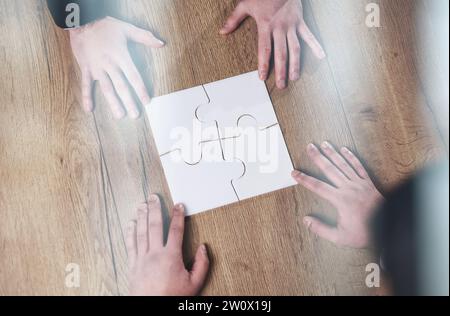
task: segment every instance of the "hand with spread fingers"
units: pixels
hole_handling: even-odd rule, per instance
[[[295,81],[299,79],[300,75],[300,60],[301,50],[300,39],[303,39],[312,50],[317,58],[322,59],[326,57],[325,52],[305,22],[303,16],[303,8],[301,0],[241,0],[220,31],[220,34],[227,35],[235,31],[244,20],[249,16],[253,17],[256,22],[258,30],[258,51],[259,73],[261,80],[266,80],[268,76],[272,52],[274,56],[276,84],[279,89],[285,89],[288,80]]]
[[[383,197],[376,188],[362,164],[352,152],[346,148],[342,148],[339,154],[330,143],[324,142],[321,146],[321,150],[311,143],[308,147],[308,155],[329,180],[331,184],[319,180],[295,170],[292,175],[296,181],[307,189],[328,201],[337,208],[337,225],[332,227],[313,216],[304,217],[304,223],[312,233],[339,246],[355,248],[368,248],[371,244],[370,222],[378,204],[383,201]]]
[[[111,17],[107,17],[75,29],[70,29],[70,39],[72,50],[81,70],[82,78],[82,86],[83,106],[86,112],[90,112],[94,110],[93,95],[93,84],[97,80],[115,118],[120,119],[126,116],[135,119],[140,116],[140,110],[134,97],[134,92],[144,106],[151,101],[143,80],[130,55],[127,44],[131,41],[153,48],[160,48],[164,46],[163,42],[155,37],[152,33]]]
[[[140,206],[137,212],[137,220],[130,222],[126,239],[130,273],[129,279],[130,295],[137,296],[193,296],[199,294],[205,281],[209,268],[209,261],[206,246],[202,245],[198,248],[191,272],[186,269],[183,261],[182,248],[185,222],[184,207],[179,204],[174,207],[166,245],[164,245],[163,230],[163,223],[160,200],[157,195],[152,195],[147,203]]]

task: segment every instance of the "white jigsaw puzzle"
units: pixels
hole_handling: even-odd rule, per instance
[[[185,204],[187,215],[192,215],[291,186],[296,184],[291,177],[293,165],[274,110],[271,100],[264,82],[259,79],[257,71],[249,73],[155,98],[146,107],[147,113],[173,201]]]

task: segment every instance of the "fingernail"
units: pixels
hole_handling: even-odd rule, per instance
[[[138,111],[134,110],[131,110],[129,114],[130,118],[134,119],[138,119],[140,117],[140,113]]]
[[[352,153],[347,147],[343,147],[342,150],[344,152],[349,154],[353,154]]]
[[[158,43],[162,46],[166,45],[165,44],[165,42],[161,40],[158,40]]]
[[[326,58],[326,54],[325,51],[322,50],[319,54],[319,59],[325,59]]]
[[[312,221],[307,217],[305,217],[303,221],[305,226],[309,229],[312,224]]]
[[[141,204],[138,208],[138,210],[145,213],[145,211],[146,213],[148,209],[148,205],[146,204]]]
[[[224,24],[220,30],[219,29],[219,34],[223,35],[226,34],[227,30],[227,24],[225,24],[225,26]]]
[[[148,96],[144,96],[142,99],[143,104],[144,106],[150,103],[151,101],[150,97]]]
[[[308,145],[308,150],[311,151],[317,151],[317,147],[313,144],[312,143]]]
[[[260,80],[261,80],[265,81],[267,77],[267,72],[263,71],[261,71],[260,74]]]
[[[159,201],[159,197],[157,195],[153,194],[149,196],[148,201],[149,203],[153,203]]]
[[[326,140],[325,142],[323,142],[321,146],[322,146],[322,148],[326,149],[331,148],[330,142],[329,144]]]
[[[205,245],[203,245],[205,244],[201,245],[200,249],[202,253],[202,254],[206,256],[207,254],[207,249]]]
[[[175,211],[180,214],[182,214],[184,211],[184,205],[180,204],[177,204],[175,207]]]

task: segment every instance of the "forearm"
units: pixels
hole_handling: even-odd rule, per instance
[[[113,15],[113,9],[115,4],[113,0],[47,0],[48,7],[52,15],[56,25],[62,28],[67,29],[79,27],[109,15]]]

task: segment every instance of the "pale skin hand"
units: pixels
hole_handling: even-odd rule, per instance
[[[163,244],[163,224],[160,200],[157,195],[152,195],[147,203],[140,206],[137,212],[137,220],[130,222],[127,234],[127,246],[129,261],[129,269],[130,295],[137,296],[193,296],[198,294],[203,287],[209,268],[209,261],[206,246],[202,244],[197,250],[191,272],[186,269],[183,261],[182,248],[185,221],[184,208],[181,204],[175,206],[166,245]]]
[[[164,46],[163,42],[155,37],[151,32],[138,28],[132,25],[110,17],[100,20],[70,31],[70,39],[72,50],[81,70],[82,78],[82,85],[83,107],[85,111],[90,112],[94,109],[92,92],[94,82],[97,80],[115,118],[120,119],[127,115],[134,120],[140,116],[140,111],[130,87],[134,90],[140,102],[144,105],[151,101],[145,85],[129,53],[127,44],[131,41],[153,48],[160,48]]]
[[[261,80],[266,80],[269,73],[270,61],[272,53],[272,42],[274,49],[274,53],[276,84],[278,88],[282,89],[286,87],[287,80],[295,81],[299,79],[300,75],[300,61],[301,51],[300,38],[304,40],[311,49],[317,58],[322,59],[326,57],[325,52],[306,24],[303,17],[303,7],[300,0],[240,0],[237,6],[220,31],[220,34],[227,35],[235,31],[244,20],[249,16],[253,17],[257,23],[258,33],[258,51],[259,73]]]
[[[341,247],[360,248],[366,248],[371,246],[371,241],[369,224],[378,204],[384,199],[371,180],[366,170],[356,156],[346,148],[342,148],[339,154],[329,142],[324,142],[321,146],[321,152],[315,145],[310,144],[307,150],[309,156],[330,181],[332,185],[309,176],[298,171],[294,171],[292,175],[297,182],[309,190],[331,203],[337,210],[337,227],[332,227],[312,216],[304,217],[304,223],[312,233]]]

